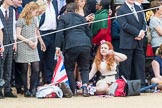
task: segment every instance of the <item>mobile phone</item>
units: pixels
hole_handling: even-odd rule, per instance
[[[89,15],[94,17],[95,15],[96,14],[92,13]]]

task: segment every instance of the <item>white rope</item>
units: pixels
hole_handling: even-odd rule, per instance
[[[89,24],[90,23],[94,23],[104,21],[110,19],[118,18],[121,17],[133,14],[132,12],[130,13],[129,13],[117,16],[111,17],[112,18],[107,18],[95,21],[88,22],[77,25],[76,25],[62,29],[54,31],[54,32],[47,33],[39,36],[38,37],[42,37],[46,36],[50,34],[52,34],[63,31],[71,29],[77,27]],[[153,7],[155,8],[144,9],[146,10],[137,11],[137,13],[148,11],[153,9],[160,8],[158,7]],[[11,44],[4,45],[4,47],[10,46],[14,44],[15,43],[11,43]],[[36,37],[32,37],[34,38],[29,38],[26,40],[30,39],[33,39],[38,38]],[[17,43],[21,43],[25,41],[27,40],[16,42]]]

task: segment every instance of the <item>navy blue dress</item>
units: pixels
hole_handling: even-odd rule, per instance
[[[162,75],[162,58],[159,56],[157,56],[153,59],[158,62],[160,66],[160,75]]]

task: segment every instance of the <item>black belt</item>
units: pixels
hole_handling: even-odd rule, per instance
[[[101,79],[105,79],[105,77],[109,76],[113,76],[117,74],[111,74],[113,75],[109,75],[101,76]]]

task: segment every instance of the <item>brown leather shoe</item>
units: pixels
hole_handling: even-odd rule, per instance
[[[59,88],[60,86],[60,88],[63,92],[63,97],[70,98],[74,95],[73,94],[71,90],[66,84],[67,83],[61,82],[63,83],[59,83],[58,86]]]

